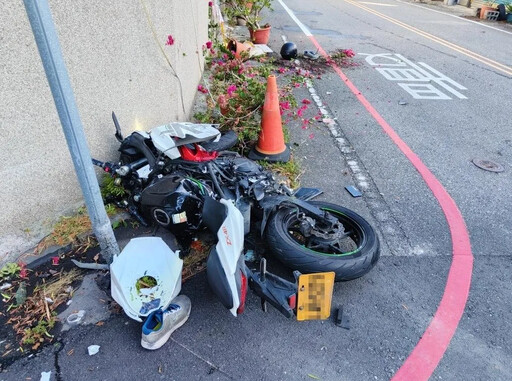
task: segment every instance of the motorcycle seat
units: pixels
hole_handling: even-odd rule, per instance
[[[171,159],[175,159],[181,156],[177,147],[184,145],[208,141],[220,137],[220,132],[213,124],[196,124],[185,122],[175,122],[153,128],[149,133],[156,149]]]

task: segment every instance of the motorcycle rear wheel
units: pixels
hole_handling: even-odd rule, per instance
[[[379,240],[374,230],[364,218],[349,209],[330,203],[314,201],[309,202],[336,217],[343,225],[347,236],[340,240],[328,240],[315,237],[306,237],[299,228],[296,208],[283,208],[279,210],[270,218],[266,228],[266,240],[270,249],[277,259],[287,266],[302,273],[325,272],[334,271],[336,281],[345,281],[355,279],[364,275],[376,264],[380,255],[380,247]]]

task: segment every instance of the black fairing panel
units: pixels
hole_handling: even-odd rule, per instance
[[[141,201],[142,205],[160,206],[164,206],[167,198],[176,190],[180,183],[183,178],[178,175],[170,175],[156,180],[151,184],[145,188],[142,194]]]
[[[221,302],[226,308],[231,309],[233,306],[233,296],[230,289],[225,272],[221,264],[220,259],[215,247],[213,247],[208,258],[207,263],[207,277],[210,287]]]
[[[151,140],[147,139],[139,133],[135,132],[123,140],[119,149],[122,154],[133,157],[133,159],[139,158],[141,155],[147,158],[150,168],[154,168],[156,161],[156,157],[152,150],[153,146]]]
[[[226,218],[227,214],[226,206],[210,197],[205,197],[203,209],[203,223],[207,226],[211,233],[216,234],[222,225]]]

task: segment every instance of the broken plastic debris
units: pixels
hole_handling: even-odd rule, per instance
[[[345,189],[354,197],[361,197],[362,195],[361,191],[355,187],[353,186],[346,186]]]
[[[409,103],[404,100],[400,100],[398,103],[400,104],[398,105],[406,105]]]
[[[91,357],[92,356],[98,353],[100,348],[100,346],[98,345],[90,345],[88,348],[88,353]]]
[[[40,381],[50,381],[51,373],[51,371],[47,372],[41,372],[41,376]]]
[[[345,314],[343,312],[343,306],[340,306],[337,311],[335,324],[340,327],[348,330],[349,328],[350,330],[350,321],[349,317]]]
[[[66,304],[68,306],[72,303],[72,299],[71,299],[67,301]]]
[[[79,324],[85,315],[86,311],[84,310],[80,310],[79,312],[70,314],[67,318],[66,321],[71,326]]]
[[[45,301],[51,304],[54,302],[53,299],[49,298],[50,297],[45,297]]]
[[[13,285],[9,283],[5,283],[0,286],[0,291],[10,288]]]
[[[307,50],[305,51],[304,52],[304,57],[313,60],[315,60],[319,58],[319,55],[315,52]]]

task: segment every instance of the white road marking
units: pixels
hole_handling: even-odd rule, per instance
[[[440,72],[423,62],[414,63],[400,54],[384,53],[373,54],[363,53],[358,53],[364,57],[367,63],[372,66],[385,78],[390,81],[397,82],[399,86],[410,94],[415,99],[440,100],[450,100],[453,99],[438,88],[440,87],[460,99],[466,99],[468,98],[457,90],[468,90],[466,88]]]
[[[282,0],[278,0],[281,5],[289,15],[295,22],[307,37],[313,36],[311,32],[309,30],[295,15],[287,6]]]
[[[398,5],[390,4],[381,3],[369,2],[361,2],[359,3],[365,4],[378,6],[391,7],[395,7]]]

